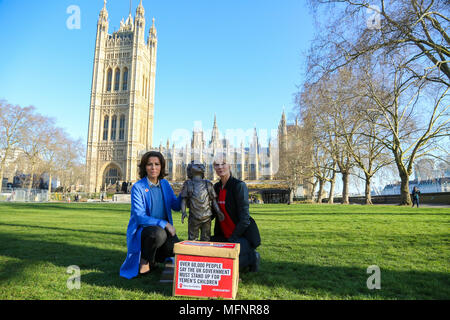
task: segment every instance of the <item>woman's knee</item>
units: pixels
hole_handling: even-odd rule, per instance
[[[158,226],[153,226],[149,227],[146,227],[142,232],[142,237],[144,237],[149,240],[154,241],[155,243],[158,247],[165,243],[167,239],[167,234],[165,230]]]

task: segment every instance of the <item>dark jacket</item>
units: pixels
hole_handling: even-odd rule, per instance
[[[225,200],[225,208],[231,219],[235,223],[235,228],[233,233],[229,240],[230,241],[236,240],[238,238],[243,237],[247,239],[254,248],[258,247],[261,241],[259,231],[255,222],[250,216],[249,211],[248,189],[246,183],[231,176],[230,177],[225,186],[227,192]],[[223,233],[220,226],[220,222],[216,219],[215,223],[214,234],[215,236],[224,237]],[[220,181],[214,185],[214,189],[218,197],[222,185],[221,181]]]

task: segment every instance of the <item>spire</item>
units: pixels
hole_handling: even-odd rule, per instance
[[[104,1],[104,5],[101,11],[100,11],[98,23],[100,25],[102,25],[102,29],[103,31],[107,31],[108,19],[108,12],[106,6],[107,1],[105,0]]]
[[[149,37],[148,41],[150,41],[152,39],[156,39],[157,35],[157,31],[155,25],[155,18],[153,17],[152,21],[152,25],[149,31]]]
[[[106,21],[108,17],[108,12],[106,7],[107,1],[108,0],[104,0],[104,5],[100,13],[100,17],[103,18],[105,18]]]
[[[125,20],[125,25],[130,27],[131,26],[133,25],[132,8],[132,0],[130,0],[130,3],[129,14],[126,21]]]
[[[130,13],[125,23],[126,26],[132,26],[133,24],[133,18],[131,14],[132,13]]]
[[[258,148],[259,142],[258,135],[256,127],[256,123],[255,125],[254,129],[253,142],[253,143],[256,149]]]
[[[220,134],[217,125],[216,113],[214,116],[214,122],[211,139],[210,144],[211,146],[212,144],[214,149],[218,149],[222,147],[220,141]]]
[[[212,136],[212,141],[213,141],[216,139],[214,138],[219,139],[218,127],[217,126],[216,113],[214,116],[214,120]]]
[[[136,11],[136,15],[137,17],[140,16],[143,18],[144,18],[145,12],[145,10],[142,4],[142,0],[141,0],[138,6]]]
[[[287,134],[287,126],[286,117],[285,113],[284,106],[283,107],[282,117],[281,119],[278,127],[282,134]]]

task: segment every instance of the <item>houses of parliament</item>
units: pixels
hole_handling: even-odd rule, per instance
[[[153,147],[153,126],[155,107],[155,80],[157,61],[158,38],[154,18],[148,32],[146,32],[145,10],[141,0],[133,17],[130,11],[128,18],[121,21],[119,30],[110,34],[109,27],[107,4],[104,0],[104,5],[100,12],[97,25],[90,105],[86,160],[87,192],[97,192],[123,181],[135,183],[138,179],[138,165],[143,154],[151,150],[161,151],[166,160],[166,168],[169,181],[184,181],[186,177],[186,167],[193,160],[200,161],[206,165],[206,178],[212,180],[216,179],[212,164],[212,160],[217,153],[226,154],[231,161],[233,175],[242,180],[276,180],[280,171],[286,166],[285,151],[287,147],[288,129],[284,112],[281,117],[276,138],[263,148],[260,144],[256,127],[246,147],[243,142],[236,146],[231,145],[230,141],[220,136],[217,121],[215,115],[210,138],[205,136],[203,129],[194,128],[190,142],[183,146],[176,146],[168,140],[165,146]]]

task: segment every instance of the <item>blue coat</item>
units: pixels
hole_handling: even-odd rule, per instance
[[[152,206],[147,177],[133,184],[131,192],[131,212],[127,232],[127,256],[123,264],[120,269],[120,276],[130,279],[137,276],[139,272],[139,268],[141,251],[141,233],[143,229],[143,225],[148,226],[159,226],[164,229],[168,222],[173,225],[172,214],[171,210],[180,211],[181,207],[181,197],[176,197],[173,190],[168,181],[164,179],[160,180],[165,209],[167,214],[168,221],[157,219],[150,216]]]

